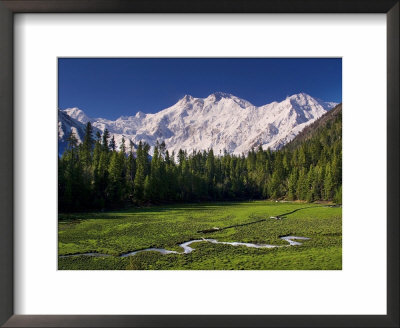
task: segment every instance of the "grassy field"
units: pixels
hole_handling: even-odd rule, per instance
[[[328,207],[317,204],[259,201],[237,202],[186,204],[137,208],[115,212],[59,215],[58,255],[65,255],[92,252],[113,255],[108,257],[98,257],[80,256],[59,258],[59,270],[123,270],[127,269],[174,270],[244,270],[284,270],[288,269],[301,270],[340,270],[342,266],[342,209],[338,207]],[[130,257],[117,257],[128,252],[153,247],[182,251],[178,244],[194,239],[209,238],[230,242],[246,242],[260,244],[289,245],[278,237],[286,235],[307,237],[311,240],[300,241],[303,245],[268,249],[252,248],[201,242],[190,245],[196,250],[188,254],[169,254],[165,255],[155,252],[142,252]],[[198,231],[215,227],[222,228],[262,220],[267,219],[257,223],[230,228],[206,234]],[[283,215],[283,220],[274,220],[269,217]]]

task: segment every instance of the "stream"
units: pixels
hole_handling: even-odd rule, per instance
[[[279,238],[289,243],[289,245],[277,245],[259,244],[239,242],[222,242],[215,239],[205,239],[205,238],[187,241],[178,245],[183,249],[183,252],[180,252],[169,250],[162,248],[148,248],[134,251],[123,254],[118,257],[126,257],[133,256],[140,252],[153,251],[158,252],[162,254],[187,254],[193,252],[195,249],[189,246],[193,243],[200,242],[209,242],[215,244],[224,244],[234,246],[244,246],[252,248],[273,248],[293,246],[297,246],[302,245],[302,243],[294,240],[307,240],[311,239],[306,237],[292,236],[283,236]],[[74,257],[81,256],[104,257],[109,257],[113,255],[111,255],[92,252],[82,253],[67,255],[60,255],[59,258]]]

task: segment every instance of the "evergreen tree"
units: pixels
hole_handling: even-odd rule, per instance
[[[133,195],[134,197],[134,182],[136,170],[136,161],[133,154],[133,143],[134,142],[130,141],[130,149],[126,164],[126,184],[127,198],[131,200],[132,201],[134,200]]]
[[[115,140],[114,135],[113,135],[110,141],[109,148],[113,151],[117,150],[116,149],[116,144]]]
[[[103,131],[102,141],[102,145],[104,150],[107,151],[108,151],[109,147],[108,149],[109,143],[108,145],[108,140],[110,136],[108,129],[105,129],[104,133]]]
[[[295,168],[290,174],[288,180],[288,199],[291,200],[295,200],[296,198],[297,180],[297,169]]]
[[[125,142],[126,142],[124,137],[122,137],[120,148],[120,150],[124,155],[126,152],[126,147]]]
[[[307,196],[308,192],[308,186],[307,175],[306,171],[304,167],[303,166],[300,170],[298,179],[297,186],[296,195],[298,199],[305,200]]]
[[[137,151],[136,166],[136,172],[134,182],[134,195],[135,199],[140,201],[143,200],[144,194],[144,184],[147,174],[147,168],[146,170],[147,162],[147,154],[141,141],[140,140]]]
[[[81,210],[85,204],[81,202],[85,196],[84,192],[85,190],[82,166],[80,161],[79,154],[78,140],[72,131],[67,139],[68,143],[66,152],[62,156],[60,165],[63,170],[61,174],[64,176],[60,179],[66,184],[62,188],[63,199],[60,203],[60,208],[70,210]]]
[[[85,130],[85,134],[83,139],[82,150],[82,160],[85,167],[89,169],[91,165],[93,147],[95,142],[93,138],[93,130],[92,126],[90,122],[89,121],[86,125]]]
[[[326,169],[326,170],[324,182],[324,198],[325,200],[329,200],[332,199],[333,194],[334,190],[334,181],[331,169],[331,167],[328,162]]]
[[[123,193],[124,189],[124,182],[125,182],[123,174],[123,158],[118,153],[114,151],[111,156],[111,158],[108,170],[109,174],[108,179],[107,189],[108,201],[111,206],[116,206],[121,205],[124,199]]]

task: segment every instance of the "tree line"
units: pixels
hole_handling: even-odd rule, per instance
[[[67,149],[58,160],[58,188],[59,210],[63,212],[106,209],[123,207],[132,204],[221,200],[270,199],[304,200],[310,202],[318,200],[331,200],[341,204],[342,182],[342,128],[341,115],[295,147],[285,147],[279,151],[263,150],[260,145],[257,149],[251,149],[247,155],[214,154],[213,150],[187,152],[183,150],[170,154],[163,142],[155,144],[153,155],[149,155],[150,145],[140,142],[136,147],[131,141],[127,150],[123,139],[118,151],[115,140],[106,129],[103,134],[97,133],[93,137],[93,127],[89,121],[86,126],[84,139],[80,144],[73,132],[69,135]]]

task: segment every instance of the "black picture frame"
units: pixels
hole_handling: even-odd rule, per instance
[[[399,0],[213,0],[66,0],[0,0],[0,145],[2,152],[0,159],[0,323],[6,327],[162,327],[166,326],[185,327],[336,327],[399,327],[399,170],[399,61]],[[112,316],[92,315],[14,315],[13,280],[13,209],[14,205],[13,186],[14,166],[13,157],[13,18],[15,13],[385,13],[387,17],[387,243],[387,315],[266,315],[237,316],[217,315],[209,316],[167,315],[122,315]]]

